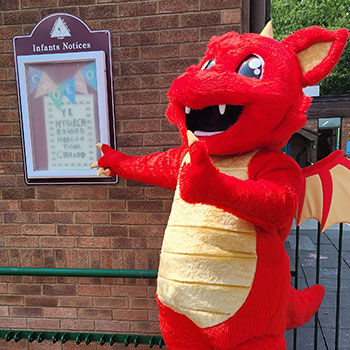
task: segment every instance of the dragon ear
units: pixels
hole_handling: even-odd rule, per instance
[[[314,26],[297,31],[281,41],[281,43],[295,52],[300,64],[302,75],[302,87],[311,86],[319,82],[330,73],[338,61],[346,44],[348,33],[346,28],[333,31]]]

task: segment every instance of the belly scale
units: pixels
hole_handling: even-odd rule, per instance
[[[180,198],[179,187],[175,192],[174,200],[164,238],[159,267],[157,293],[160,300],[163,304],[180,313],[185,315],[201,328],[209,327],[222,323],[235,314],[244,303],[248,296],[253,282],[257,263],[256,248],[256,233],[254,225],[229,213],[210,205],[198,204],[189,204]],[[255,153],[251,153],[237,157],[217,156],[212,158],[214,164],[221,172],[244,180],[248,178],[248,164]],[[187,153],[185,159],[189,157]]]

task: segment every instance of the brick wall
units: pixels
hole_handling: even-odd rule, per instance
[[[87,268],[157,269],[162,238],[172,199],[173,192],[122,179],[115,186],[47,186],[29,187],[24,184],[18,110],[12,48],[12,36],[29,34],[39,20],[51,13],[66,12],[79,16],[93,29],[109,29],[112,35],[115,102],[115,112],[117,120],[117,141],[119,150],[135,156],[165,150],[180,143],[178,131],[166,121],[164,114],[167,103],[167,91],[171,81],[191,64],[197,63],[204,52],[208,39],[213,35],[222,34],[230,30],[242,31],[242,0],[146,0],[140,1],[104,0],[0,0],[0,225],[0,266]],[[47,330],[74,330],[104,332],[159,333],[155,296],[155,281],[92,278],[18,277],[0,277],[0,329],[9,328]],[[0,349],[61,349],[61,345],[48,343],[28,345],[26,341],[6,343],[1,339]],[[65,349],[78,348],[74,343],[66,343]],[[96,349],[97,345],[89,345],[86,349]],[[125,348],[115,344],[114,349]]]

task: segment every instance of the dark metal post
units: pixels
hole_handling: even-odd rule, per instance
[[[340,223],[339,228],[339,234],[338,255],[338,267],[337,284],[337,288],[336,309],[336,322],[335,343],[335,350],[338,350],[339,342],[339,338],[340,316],[340,310],[341,288],[341,283],[342,261],[342,254],[343,232],[343,223]]]
[[[317,249],[316,268],[316,284],[319,284],[320,276],[320,255],[321,235],[321,227],[320,223],[318,223],[317,236]],[[317,350],[318,342],[318,312],[316,312],[315,317],[314,336],[314,349]]]
[[[298,289],[298,277],[299,257],[299,246],[300,226],[296,226],[296,237],[295,256],[295,274],[294,285],[295,289]],[[296,350],[297,348],[297,329],[296,327],[293,331],[293,349]]]

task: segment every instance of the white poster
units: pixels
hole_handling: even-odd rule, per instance
[[[48,170],[52,171],[73,170],[87,170],[92,162],[96,161],[96,133],[94,115],[94,104],[93,95],[90,94],[86,95],[76,95],[74,104],[66,96],[62,96],[58,105],[51,96],[44,96],[44,108],[48,153]]]

